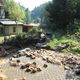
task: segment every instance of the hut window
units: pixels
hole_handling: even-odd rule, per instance
[[[16,27],[13,27],[13,32],[16,32]]]

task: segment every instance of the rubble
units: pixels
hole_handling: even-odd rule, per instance
[[[47,63],[42,65],[43,68],[46,68],[50,65],[46,64],[49,63],[53,65],[63,65],[65,70],[69,70],[67,71],[72,70],[73,70],[76,75],[80,75],[80,58],[76,56],[72,55],[74,54],[69,54],[59,53],[52,50],[47,50],[50,48],[39,49],[33,48],[35,49],[30,48],[26,48],[22,50],[20,50],[17,52],[15,53],[17,54],[12,55],[14,56],[9,59],[10,60],[9,64],[11,64],[9,65],[15,67],[19,66],[21,70],[22,69],[23,69],[26,71],[24,72],[35,73],[42,71],[41,66],[39,67],[37,63],[35,62],[37,58],[41,58],[42,60],[46,62]],[[32,62],[28,62],[21,64],[22,61],[16,58],[23,57],[25,56],[25,58],[30,58],[30,59],[35,61],[31,63]],[[76,66],[78,67],[75,67]]]
[[[37,69],[36,68],[32,68],[31,71],[31,73],[36,73],[37,71]]]
[[[13,62],[9,62],[10,66],[16,67],[19,66],[19,63],[15,62],[11,61]]]
[[[17,60],[17,63],[20,63],[20,60]]]
[[[44,64],[43,67],[46,68],[49,66],[46,64]]]
[[[31,59],[35,59],[36,57],[33,55],[30,56]]]
[[[38,63],[34,62],[31,64],[38,65],[36,64]]]
[[[21,65],[20,69],[22,69],[29,68],[29,67],[31,64],[32,63],[29,63]]]
[[[29,68],[27,68],[25,72],[30,72],[32,70]]]
[[[37,70],[38,72],[42,71],[41,68],[37,67]]]
[[[21,66],[20,69],[26,69],[25,72],[35,73],[38,72],[42,71],[40,67],[38,67],[36,62],[32,62],[34,63],[28,63]]]

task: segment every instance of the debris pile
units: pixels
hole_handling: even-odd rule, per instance
[[[37,50],[39,49],[35,49],[28,48],[21,50],[17,52],[18,53],[12,56],[14,57],[10,58],[10,62],[9,62],[11,66],[16,67],[21,67],[19,68],[26,71],[24,72],[31,73],[36,73],[42,71],[42,69],[44,69],[48,67],[50,63],[51,64],[54,65],[63,66],[66,72],[67,71],[74,71],[71,73],[74,73],[76,75],[80,75],[80,57],[74,55],[70,53],[70,54],[59,53],[51,50],[41,49]],[[35,61],[39,58],[43,61],[46,63],[42,65],[44,66],[40,66],[36,63],[38,62],[34,62],[20,63],[23,62],[18,59],[19,58],[21,57],[30,58],[30,59]],[[70,73],[65,73],[68,74]],[[47,63],[49,64],[46,64]]]

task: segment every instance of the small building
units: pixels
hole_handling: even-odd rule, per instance
[[[29,24],[24,24],[23,27],[23,32],[27,32],[34,27],[39,27],[41,25],[39,24],[31,23]]]
[[[14,20],[8,19],[6,19],[5,14],[6,16],[4,8],[4,1],[6,0],[0,0],[0,33],[3,33],[5,35],[13,35],[17,34],[22,33],[22,29],[23,25],[22,23]]]
[[[4,35],[15,35],[21,33],[22,33],[22,31],[23,23],[17,21],[6,19],[0,19],[0,32],[3,32]]]

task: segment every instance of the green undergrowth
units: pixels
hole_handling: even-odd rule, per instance
[[[80,54],[80,41],[71,37],[72,36],[60,36],[60,34],[57,34],[56,36],[55,34],[52,40],[49,40],[51,41],[47,44],[53,48],[57,46],[66,44],[70,46],[68,48],[63,50],[62,52],[67,53]],[[57,37],[57,35],[58,35],[58,36]]]

